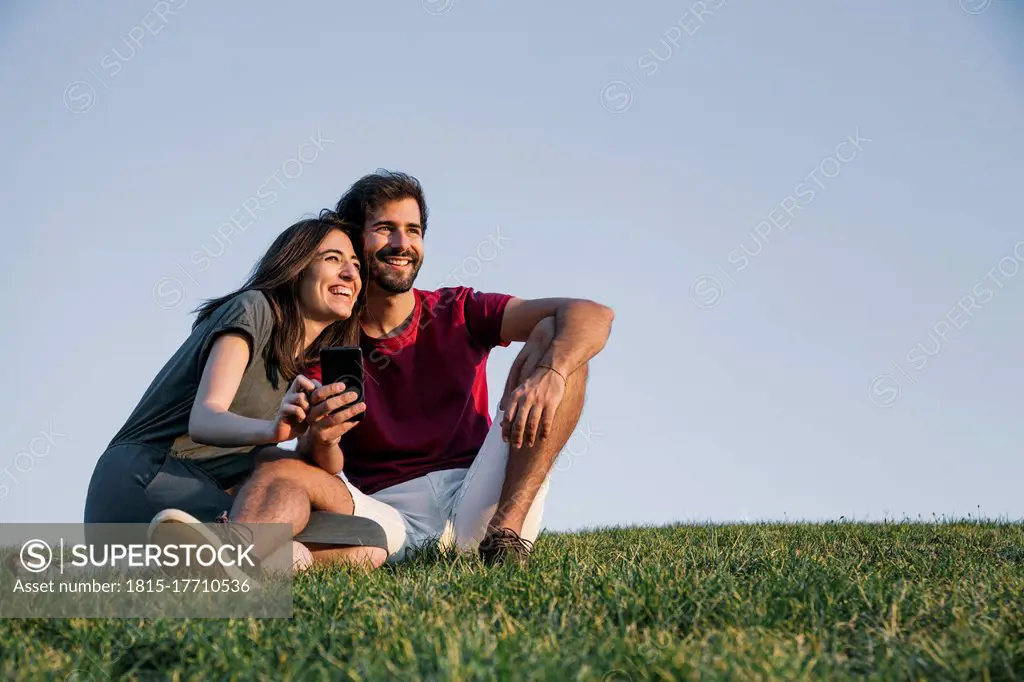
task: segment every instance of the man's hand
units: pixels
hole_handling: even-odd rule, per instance
[[[555,413],[564,393],[564,381],[550,369],[538,368],[538,364],[548,351],[555,336],[555,317],[548,317],[541,320],[534,328],[513,364],[508,376],[499,406],[506,411],[501,426],[503,439],[518,448],[524,444],[531,446],[539,439],[543,439],[550,429]]]
[[[516,358],[511,366],[499,404],[500,409],[506,409],[511,393],[530,376],[533,374],[538,364],[549,349],[555,335],[555,318],[551,316],[543,319],[534,327]]]
[[[511,393],[502,423],[502,438],[513,447],[532,447],[538,440],[542,440],[551,432],[555,414],[565,393],[565,379],[553,369],[539,367],[528,379]]]

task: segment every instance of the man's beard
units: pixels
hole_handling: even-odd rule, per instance
[[[414,253],[410,252],[402,253],[395,250],[386,248],[379,251],[369,260],[369,272],[371,281],[383,290],[392,294],[401,294],[411,289],[422,263]],[[410,267],[406,273],[395,272],[392,268],[383,262],[383,258],[394,258],[392,257],[408,258],[411,262]]]

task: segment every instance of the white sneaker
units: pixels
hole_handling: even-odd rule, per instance
[[[163,546],[170,545],[208,545],[217,550],[223,545],[251,544],[251,531],[237,524],[228,522],[226,513],[216,522],[224,526],[223,534],[216,532],[188,513],[178,509],[165,509],[157,514],[150,523],[147,534],[150,543]],[[202,566],[200,570],[217,575],[210,577],[234,579],[241,582],[248,581],[253,588],[259,589],[259,583],[255,576],[259,574],[260,566],[259,560],[254,557],[255,566],[251,569],[252,575],[236,565],[226,565],[216,561],[209,566]],[[247,540],[246,533],[250,536]]]

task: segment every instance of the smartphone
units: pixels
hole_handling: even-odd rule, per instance
[[[357,393],[356,404],[364,399],[364,376],[363,357],[361,348],[357,346],[335,346],[321,349],[320,358],[323,385],[342,382],[346,387],[345,392],[353,391]],[[363,419],[365,412],[360,412],[353,417],[352,421],[359,421]],[[353,403],[335,410],[335,412],[345,409]]]

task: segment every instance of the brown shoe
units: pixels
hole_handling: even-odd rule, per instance
[[[508,528],[503,527],[488,533],[479,546],[479,553],[482,560],[488,566],[511,561],[522,566],[527,562],[533,549],[533,543],[524,539],[516,532]]]

